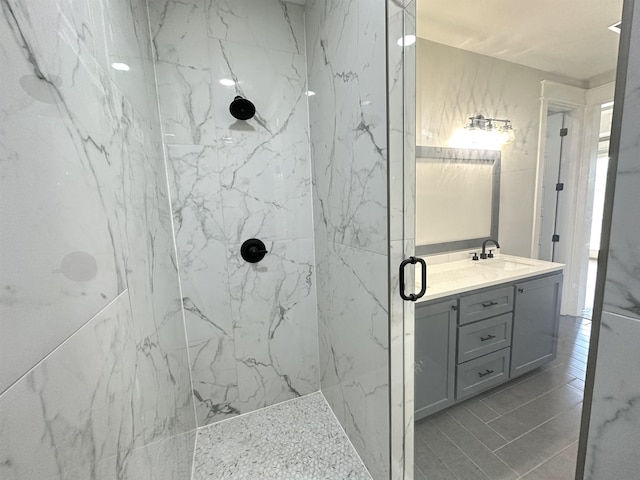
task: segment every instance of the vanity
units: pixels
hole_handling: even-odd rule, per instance
[[[556,358],[561,293],[563,277],[561,264],[532,259],[502,255],[477,261],[470,260],[464,252],[464,259],[435,257],[427,259],[427,293],[417,302],[415,313],[415,419],[418,420],[541,366]]]

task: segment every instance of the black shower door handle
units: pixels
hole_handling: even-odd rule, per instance
[[[427,284],[427,266],[424,259],[412,256],[402,261],[399,268],[399,289],[401,298],[406,301],[416,301],[425,295]],[[410,264],[414,265],[417,263],[421,264],[421,289],[417,294],[413,293],[407,295],[405,292],[405,281],[404,272],[406,265]]]

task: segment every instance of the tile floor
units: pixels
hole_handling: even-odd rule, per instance
[[[204,427],[198,430],[194,466],[193,480],[215,479],[254,480],[372,480],[339,424],[322,394],[319,392]]]
[[[574,476],[586,364],[591,327],[591,320],[567,316],[561,317],[557,359],[541,368],[416,423],[415,428],[415,480],[573,480]]]

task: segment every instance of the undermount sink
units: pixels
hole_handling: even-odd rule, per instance
[[[513,271],[531,267],[536,265],[532,263],[528,263],[523,261],[516,261],[509,259],[491,259],[489,260],[483,261],[480,265],[494,268],[506,271]]]

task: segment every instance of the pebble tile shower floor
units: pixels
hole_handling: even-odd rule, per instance
[[[415,480],[574,480],[577,448],[588,348],[592,323],[585,319],[565,316],[561,317],[557,359],[552,362],[524,376],[418,422],[415,426]]]
[[[201,428],[198,432],[194,468],[193,480],[336,480],[371,480],[370,476],[340,426],[321,393],[316,393]]]

